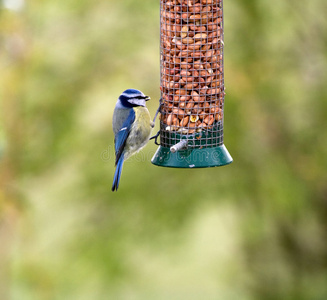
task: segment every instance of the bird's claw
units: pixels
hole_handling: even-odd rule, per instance
[[[154,117],[153,122],[154,124],[155,122],[155,121],[159,112],[160,112],[160,110],[162,103],[162,98],[160,98],[159,101],[159,106]]]
[[[154,141],[156,145],[160,146],[158,145],[160,145],[157,140],[158,140],[158,139],[160,135],[160,130],[155,134],[157,135],[152,136],[149,140],[155,139],[154,140],[156,141]]]

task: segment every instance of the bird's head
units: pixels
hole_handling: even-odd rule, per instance
[[[118,100],[123,107],[129,108],[139,106],[146,106],[146,101],[150,100],[150,97],[145,95],[140,91],[135,89],[127,89],[119,96]]]

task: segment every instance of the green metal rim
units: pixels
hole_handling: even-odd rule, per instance
[[[164,147],[160,146],[157,150],[151,161],[155,165],[164,167],[181,168],[202,168],[223,166],[232,163],[233,160],[227,149],[224,145],[216,147],[206,148],[199,149],[201,148],[188,149],[172,153],[168,147]]]

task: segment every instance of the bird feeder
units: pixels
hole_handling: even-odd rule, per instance
[[[161,77],[160,84],[161,94],[160,117],[160,145],[152,159],[152,163],[159,166],[183,168],[193,168],[222,166],[232,162],[232,158],[224,145],[223,140],[224,100],[225,95],[223,49],[224,45],[223,18],[223,0],[160,0],[160,69]]]

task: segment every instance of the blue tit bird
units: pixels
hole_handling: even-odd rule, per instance
[[[146,106],[146,101],[150,100],[150,96],[145,96],[141,91],[134,89],[127,89],[119,96],[114,110],[113,119],[113,129],[115,137],[115,151],[116,157],[115,164],[116,168],[112,186],[112,191],[118,190],[123,164],[130,156],[138,152],[146,145],[149,140],[152,128],[154,127],[154,123],[151,121],[149,112]]]

